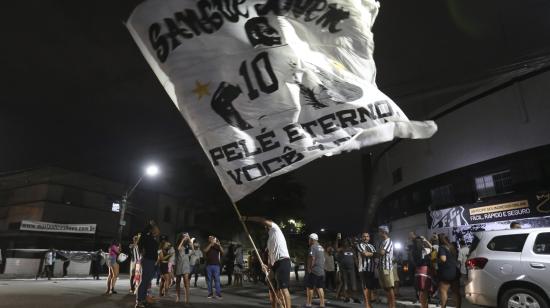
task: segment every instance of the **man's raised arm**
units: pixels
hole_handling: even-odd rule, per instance
[[[274,223],[270,220],[262,217],[255,217],[241,216],[243,222],[254,222],[262,224],[270,228],[272,227],[272,223]]]

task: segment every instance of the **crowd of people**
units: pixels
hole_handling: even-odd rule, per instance
[[[312,299],[314,295],[318,296],[320,308],[325,306],[325,296],[324,288],[336,292],[336,299],[342,299],[346,302],[364,302],[365,308],[371,308],[374,301],[380,301],[376,290],[382,290],[387,298],[387,305],[391,308],[396,308],[396,297],[399,285],[398,263],[397,256],[388,226],[379,226],[378,231],[378,241],[376,245],[373,241],[373,236],[368,232],[364,232],[357,238],[352,237],[343,239],[338,235],[335,242],[327,242],[323,245],[319,243],[319,236],[314,233],[309,236],[310,248],[306,265],[306,307],[312,307]],[[429,241],[424,236],[419,236],[414,232],[410,232],[407,250],[408,255],[407,262],[408,270],[412,275],[412,280],[418,300],[423,308],[427,308],[430,298],[437,297],[442,308],[447,306],[449,293],[452,293],[457,307],[461,307],[460,282],[461,273],[465,273],[465,263],[467,256],[468,248],[463,241],[454,245],[445,234],[434,235]]]
[[[207,244],[203,248],[187,233],[180,233],[173,245],[165,236],[160,236],[160,229],[151,221],[142,232],[134,237],[130,247],[130,292],[136,294],[136,308],[144,307],[152,301],[152,282],[156,275],[159,288],[159,296],[166,296],[170,288],[175,285],[176,301],[189,302],[191,278],[195,274],[195,285],[200,272],[205,275],[209,298],[222,299],[220,278],[222,267],[222,258],[225,254],[225,270],[228,276],[228,283],[241,287],[245,270],[242,246],[233,244],[226,250],[215,236],[209,236]],[[325,307],[325,288],[336,293],[336,298],[349,302],[364,302],[366,308],[372,308],[372,302],[380,299],[376,290],[384,290],[389,308],[396,308],[396,291],[399,281],[393,243],[388,226],[379,226],[378,231],[378,242],[376,246],[370,233],[364,231],[359,238],[350,237],[343,239],[339,233],[334,242],[319,243],[319,235],[313,233],[308,236],[309,248],[305,262],[305,278],[306,307],[311,307],[315,296],[319,298],[319,307]],[[441,307],[446,308],[449,291],[455,296],[456,306],[460,307],[460,274],[463,269],[465,245],[458,247],[450,242],[446,235],[440,234],[428,240],[411,232],[409,236],[408,257],[409,270],[414,274],[414,285],[422,308],[428,307],[428,301],[437,291]],[[284,235],[277,224],[267,218],[242,216],[243,221],[258,223],[264,226],[268,234],[267,248],[259,254],[249,253],[248,266],[249,275],[260,281],[265,281],[269,288],[269,296],[273,307],[291,308],[290,287],[291,260]],[[115,286],[119,271],[118,260],[122,251],[118,241],[113,241],[108,251],[109,275],[107,281],[107,294],[116,294]]]
[[[205,275],[208,291],[208,298],[222,299],[220,276],[222,268],[222,258],[225,254],[225,268],[228,275],[228,284],[232,284],[233,274],[235,278],[234,285],[242,285],[242,276],[244,265],[242,246],[238,244],[231,244],[227,250],[222,247],[219,239],[212,235],[208,237],[208,242],[202,249],[198,242],[187,233],[179,233],[175,242],[171,243],[166,236],[161,235],[159,227],[151,220],[146,226],[142,232],[134,236],[129,246],[130,262],[130,292],[136,295],[136,307],[144,307],[154,301],[152,291],[152,282],[156,276],[160,297],[166,296],[171,288],[175,285],[175,301],[189,303],[191,279],[194,275],[194,284],[196,288],[198,278],[201,273]],[[119,263],[123,263],[126,257],[121,251],[120,243],[114,240],[109,247],[106,257],[106,261],[109,271],[106,294],[117,294],[115,287],[119,272]]]
[[[318,295],[320,307],[325,307],[324,288],[336,292],[336,298],[349,302],[353,301],[357,303],[364,301],[365,308],[372,308],[372,302],[380,300],[376,290],[383,290],[387,298],[387,303],[390,308],[396,308],[396,296],[399,288],[398,259],[388,226],[379,226],[378,231],[378,241],[376,246],[373,240],[373,236],[368,232],[363,232],[358,238],[350,237],[342,241],[339,233],[334,243],[329,241],[320,246],[318,235],[314,233],[309,236],[310,248],[306,265],[306,307],[311,307],[314,294]],[[429,240],[410,231],[407,248],[407,267],[416,293],[416,297],[422,308],[427,308],[431,298],[437,301],[442,308],[447,306],[450,294],[454,297],[455,307],[460,308],[462,303],[461,287],[464,283],[467,272],[466,263],[470,249],[462,238],[453,243],[446,234],[433,234]],[[521,228],[520,223],[514,222],[510,225],[511,230]]]
[[[136,308],[142,308],[153,301],[152,282],[156,276],[159,289],[159,297],[166,296],[171,287],[175,285],[175,301],[189,303],[192,276],[196,288],[199,274],[205,275],[209,298],[222,299],[221,287],[222,257],[228,279],[228,285],[242,286],[245,272],[251,282],[261,281],[269,285],[269,296],[273,307],[291,308],[291,301],[289,289],[292,264],[285,237],[277,224],[267,218],[242,216],[242,221],[261,224],[268,233],[266,249],[259,252],[250,251],[246,268],[244,260],[243,247],[238,243],[230,244],[225,250],[215,236],[209,236],[207,244],[201,247],[198,242],[187,233],[179,233],[173,245],[166,236],[161,236],[158,226],[152,221],[148,223],[142,232],[134,236],[129,246],[130,264],[130,292],[136,295]],[[398,260],[388,226],[383,225],[378,228],[378,241],[374,243],[374,235],[366,231],[357,237],[343,238],[339,233],[335,240],[322,243],[315,232],[308,236],[309,246],[305,263],[305,282],[306,307],[311,307],[315,296],[319,298],[319,307],[325,307],[325,289],[336,293],[336,298],[348,302],[364,302],[365,308],[372,308],[372,302],[381,300],[376,290],[383,290],[387,298],[388,307],[395,308],[399,281],[397,266]],[[453,244],[445,234],[435,234],[429,239],[410,231],[407,249],[407,265],[421,308],[427,308],[430,298],[437,298],[442,308],[447,306],[450,293],[453,297],[457,308],[461,308],[461,277],[467,273],[465,265],[469,249],[463,240]],[[115,286],[118,279],[120,264],[127,258],[117,240],[113,240],[106,253],[100,250],[92,254],[92,275],[98,280],[102,258],[108,270],[106,295],[116,294]],[[38,275],[51,278],[57,251],[52,248],[45,253]],[[298,258],[293,258],[295,276],[298,281]],[[510,228],[522,228],[518,223],[512,223]]]

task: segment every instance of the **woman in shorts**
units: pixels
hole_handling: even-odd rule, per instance
[[[438,266],[439,294],[441,302],[441,308],[446,308],[448,297],[448,290],[450,288],[455,298],[457,308],[461,308],[460,281],[460,273],[457,266],[458,262],[457,260],[458,254],[456,247],[451,244],[447,236],[439,233]]]
[[[167,241],[162,241],[160,245],[158,260],[159,268],[161,276],[161,280],[159,290],[160,296],[166,296],[170,283],[169,261],[172,255],[170,253],[171,244]]]
[[[181,282],[183,278],[183,281],[185,300],[184,299],[185,304],[189,304],[190,288],[191,259],[191,257],[194,252],[194,247],[193,242],[190,238],[188,233],[183,233],[178,236],[176,243],[175,258],[176,296],[176,302],[180,302],[180,298]]]
[[[107,281],[107,289],[106,294],[115,294],[117,293],[114,289],[119,273],[119,265],[117,262],[118,255],[120,254],[120,245],[117,239],[114,239],[108,249],[107,265],[109,270]]]
[[[412,253],[415,265],[415,284],[419,293],[419,299],[421,304],[421,308],[428,308],[429,295],[432,294],[435,286],[433,280],[433,269],[431,259],[432,244],[423,237],[417,237],[413,240]]]

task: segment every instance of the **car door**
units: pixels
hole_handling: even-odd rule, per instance
[[[528,230],[523,233],[504,234],[493,236],[486,245],[485,257],[489,260],[485,266],[484,270],[486,277],[484,284],[478,287],[483,288],[483,293],[491,296],[490,299],[496,304],[498,292],[503,283],[515,280],[523,271],[521,260],[521,254],[525,246],[526,241],[529,235]]]
[[[506,234],[493,237],[487,244],[489,262],[487,264],[486,269],[490,272],[502,283],[507,281],[514,280],[518,273],[522,273],[521,255],[528,237],[530,233],[521,233],[517,234]]]
[[[550,292],[550,279],[548,279],[550,272],[550,230],[545,231],[532,232],[527,241],[522,254],[522,264],[526,275],[525,280],[531,281],[539,286],[548,293]]]

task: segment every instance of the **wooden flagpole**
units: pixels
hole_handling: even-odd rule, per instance
[[[249,240],[252,245],[258,259],[261,265],[262,270],[266,276],[266,280],[270,289],[273,293],[278,303],[281,307],[286,308],[286,303],[284,297],[282,298],[279,297],[280,295],[274,287],[269,278],[269,274],[265,268],[265,265],[252,237],[245,223],[242,219],[242,216],[235,202],[231,202],[237,214],[239,220]]]

